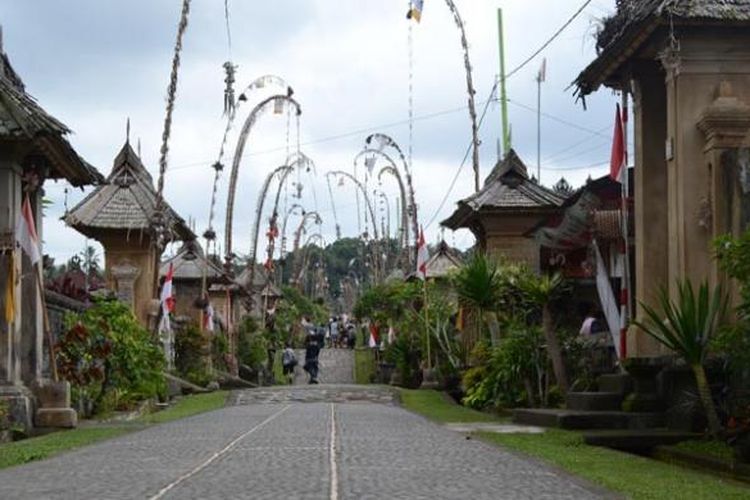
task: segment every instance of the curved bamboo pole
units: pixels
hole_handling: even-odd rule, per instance
[[[379,236],[375,214],[372,204],[365,188],[361,182],[353,175],[343,171],[338,170],[336,171],[330,171],[325,174],[327,178],[332,175],[337,176],[342,176],[351,180],[362,194],[369,213],[373,230],[373,237],[374,253],[376,256],[373,267],[374,281],[378,282],[379,255],[378,244]]]
[[[391,156],[386,153],[383,149],[385,147],[391,147],[396,151],[402,164],[406,178],[406,184],[408,188],[409,204],[403,205],[412,222],[412,230],[414,241],[414,261],[416,258],[416,251],[419,232],[418,214],[412,177],[409,165],[400,147],[389,135],[379,133],[369,135],[365,140],[366,146],[364,150],[358,154],[355,158],[368,154],[375,154],[385,159],[391,165],[397,169],[397,165]],[[373,147],[372,142],[378,142],[381,147]]]
[[[403,254],[405,258],[405,264],[408,268],[411,262],[409,248],[408,216],[407,211],[402,207],[407,207],[405,190],[403,181],[397,169],[394,166],[388,165],[383,167],[382,167],[378,174],[378,181],[380,182],[383,174],[386,173],[393,175],[396,179],[399,187],[401,203],[401,210],[400,237]]]
[[[286,165],[276,168],[275,170],[268,174],[261,189],[257,203],[256,212],[251,238],[251,249],[248,266],[249,272],[249,282],[250,292],[252,296],[252,288],[254,281],[259,233],[263,209],[266,197],[270,184],[275,176],[280,175],[279,185],[281,186],[288,175],[294,168]],[[276,213],[274,209],[271,221],[272,226],[275,224]]]
[[[231,272],[231,264],[233,259],[232,246],[232,232],[233,214],[239,168],[244,150],[249,134],[259,115],[269,104],[274,104],[278,101],[282,101],[295,107],[298,116],[301,114],[301,109],[298,103],[293,99],[286,95],[274,95],[265,99],[255,106],[248,116],[243,125],[235,150],[229,184],[229,190],[227,200],[226,218],[225,227],[225,265],[228,271]]]

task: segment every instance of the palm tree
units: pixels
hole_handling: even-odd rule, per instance
[[[717,286],[709,297],[708,283],[702,282],[696,297],[691,281],[678,282],[678,294],[676,302],[671,300],[667,291],[662,287],[659,294],[660,312],[640,302],[647,318],[646,322],[636,321],[632,322],[651,337],[683,358],[692,370],[695,377],[699,396],[708,418],[709,430],[713,436],[717,436],[722,430],[711,395],[703,364],[708,352],[709,339],[725,324],[728,299],[721,287]]]
[[[563,392],[568,392],[569,383],[561,349],[555,330],[554,322],[551,310],[551,303],[562,291],[564,283],[562,276],[558,273],[551,275],[538,275],[531,273],[525,273],[520,281],[519,286],[530,302],[541,309],[542,315],[542,327],[547,347],[547,352],[552,364],[557,384]]]
[[[478,312],[483,318],[487,325],[490,332],[492,345],[497,346],[499,342],[500,328],[496,310],[501,299],[502,289],[499,272],[497,265],[482,254],[477,254],[471,260],[461,267],[454,279],[454,285],[460,304]]]

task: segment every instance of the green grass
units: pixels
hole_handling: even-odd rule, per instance
[[[497,422],[501,419],[492,415],[484,413],[456,404],[449,400],[443,393],[432,390],[417,390],[401,389],[401,401],[404,408],[424,416],[432,420],[445,423],[449,422],[453,423],[472,422]]]
[[[678,450],[719,459],[725,461],[730,462],[734,459],[733,449],[724,442],[716,441],[692,440],[679,443],[670,447]]]
[[[51,457],[60,453],[142,429],[150,424],[164,423],[220,408],[224,406],[228,391],[218,391],[212,393],[189,396],[181,399],[174,405],[163,411],[143,416],[133,421],[99,427],[86,427],[52,433],[42,436],[0,445],[0,469]]]
[[[355,360],[354,358],[355,368],[355,383],[360,384],[370,384],[375,372],[375,358],[372,350],[368,348],[366,349],[361,349],[357,348],[354,352]]]
[[[682,500],[711,498],[734,499],[750,499],[750,488],[717,477],[642,457],[604,448],[586,445],[579,433],[549,429],[543,434],[509,434],[477,433],[483,440],[542,459],[599,485],[633,499],[653,499],[678,498]]]
[[[121,427],[82,428],[48,434],[42,436],[0,445],[0,469],[47,458],[59,453],[122,435],[130,431],[129,427],[123,426]]]
[[[214,410],[224,407],[228,393],[228,391],[217,391],[212,393],[194,395],[180,399],[176,403],[165,410],[140,417],[137,421],[150,424],[163,423]]]

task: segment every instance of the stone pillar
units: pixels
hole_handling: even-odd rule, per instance
[[[635,282],[636,316],[641,316],[640,301],[654,308],[659,287],[668,285],[668,258],[667,157],[665,147],[667,128],[666,117],[666,93],[663,73],[656,62],[638,67],[638,77],[634,90],[634,136],[635,161],[634,176]],[[656,342],[638,329],[631,328],[628,337],[628,355],[636,357],[658,355],[659,348]]]
[[[123,260],[109,269],[116,284],[116,290],[118,299],[129,306],[133,310],[135,306],[135,282],[141,272],[139,268],[134,265],[127,260]]]
[[[15,322],[10,325],[5,324],[3,313],[0,335],[0,398],[8,402],[12,420],[27,429],[31,428],[32,406],[31,392],[23,385],[21,349],[23,316],[23,299],[21,281],[21,250],[15,250],[12,257],[10,253],[15,247],[15,225],[21,206],[21,179],[22,171],[16,149],[8,144],[0,144],[0,248],[7,253],[0,272],[4,296],[9,264],[6,259],[13,258],[16,280],[14,292],[15,298]]]
[[[734,95],[731,83],[724,81],[718,85],[715,99],[701,114],[697,126],[705,136],[704,161],[710,173],[710,188],[711,196],[704,215],[706,228],[714,238],[727,233],[737,236],[749,228],[750,216],[748,206],[750,199],[750,123],[750,107]],[[724,280],[717,263],[713,262],[709,279],[714,285]]]

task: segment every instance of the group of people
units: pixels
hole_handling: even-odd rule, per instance
[[[327,326],[326,339],[326,343],[329,347],[336,348],[345,348],[354,349],[356,342],[355,336],[356,330],[355,324],[347,319],[346,315],[341,316],[335,316],[330,318]]]
[[[355,339],[356,328],[354,324],[346,319],[346,315],[331,317],[326,324],[315,325],[308,316],[303,317],[301,324],[305,337],[304,341],[305,359],[302,367],[308,375],[308,384],[319,384],[319,353],[324,347],[335,348],[345,348],[354,349],[356,338]],[[291,384],[294,379],[294,372],[298,362],[291,342],[288,341],[282,354],[282,361],[283,373]]]

